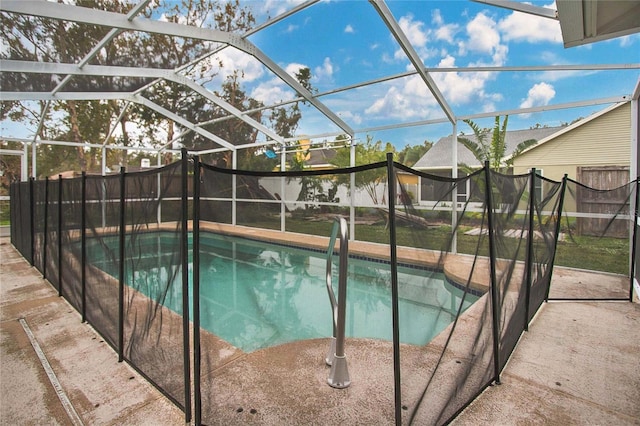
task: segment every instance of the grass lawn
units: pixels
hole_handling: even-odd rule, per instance
[[[622,274],[628,274],[629,243],[627,239],[574,236],[558,243],[555,264],[559,266],[563,266]],[[423,248],[434,250],[441,250],[447,246],[450,235],[450,226],[435,227],[426,229],[419,229],[403,226],[397,226],[396,231],[398,245]],[[317,235],[329,236],[333,225],[333,221],[310,221],[287,219],[286,224],[287,231]],[[356,236],[358,240],[380,243],[389,243],[389,234],[383,223],[371,225],[356,225]],[[519,260],[524,260],[526,253],[525,241],[514,238],[504,238],[498,246],[498,256],[507,258],[512,257],[515,252]],[[466,235],[461,232],[457,238],[457,248],[459,253],[472,254],[476,251],[479,237]],[[488,244],[485,237],[478,249],[481,256],[488,256]],[[536,239],[537,250],[541,249],[542,243]],[[267,227],[273,229],[273,223],[268,223]],[[255,222],[252,226],[262,226]]]

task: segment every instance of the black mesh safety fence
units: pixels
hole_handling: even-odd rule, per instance
[[[44,214],[46,233],[44,251],[44,276],[60,293],[59,272],[59,268],[61,259],[60,254],[60,212],[61,198],[60,185],[61,179],[54,180],[52,179],[45,179],[46,207]]]
[[[71,179],[60,179],[59,183],[61,204],[59,205],[60,213],[60,229],[59,233],[60,243],[60,276],[60,292],[78,312],[82,312],[83,306],[82,271],[83,267],[82,258],[82,223],[83,210],[82,206],[83,194],[83,181],[81,177]]]
[[[629,300],[630,274],[630,256],[633,239],[634,208],[637,185],[637,181],[626,183],[620,179],[611,179],[602,183],[603,188],[595,188],[565,177],[564,185],[562,217],[555,261],[554,277],[559,277],[576,268],[581,270],[577,280],[564,280],[561,285],[555,285],[551,287],[549,299]]]
[[[403,258],[422,269],[419,279],[403,283],[398,273],[398,318],[400,338],[399,356],[400,394],[396,403],[397,424],[442,424],[451,418],[495,378],[494,355],[494,341],[490,292],[489,243],[489,220],[485,202],[486,174],[484,170],[459,178],[449,178],[421,173],[396,164],[397,189],[395,215],[398,264],[402,264]],[[402,182],[407,175],[419,177],[424,193],[417,197],[407,192]],[[405,344],[402,333],[424,333],[423,342],[419,345]],[[412,312],[418,304],[429,308],[421,317]]]
[[[293,423],[342,422],[347,414],[360,423],[447,424],[487,387],[497,382],[518,341],[546,299],[630,300],[632,295],[630,259],[635,250],[633,225],[637,219],[637,181],[599,190],[567,178],[558,183],[535,172],[514,176],[483,168],[454,178],[423,173],[393,162],[391,156],[384,162],[344,169],[265,172],[221,169],[193,159],[192,167],[184,150],[181,162],[142,172],[15,183],[10,187],[12,242],[125,360],[183,410],[189,422],[194,406],[195,424],[246,423],[276,424]],[[340,333],[331,299],[339,295],[341,243],[329,247],[338,219],[346,219],[348,234],[347,294],[345,300],[345,365],[340,356]],[[348,386],[350,381],[359,384],[345,392],[334,389]]]
[[[199,163],[194,183],[195,233],[194,258],[194,310],[199,316],[194,318],[195,384],[196,423],[216,424],[232,415],[265,424],[310,423],[318,421],[317,414],[309,407],[322,406],[329,401],[336,407],[333,422],[340,418],[340,405],[354,402],[342,400],[327,383],[332,370],[326,363],[333,335],[332,310],[327,285],[327,250],[335,217],[353,218],[350,231],[359,239],[379,241],[368,251],[354,243],[350,248],[345,332],[349,338],[348,354],[359,359],[383,357],[386,361],[384,368],[372,369],[361,363],[351,372],[385,387],[384,398],[370,398],[366,392],[357,395],[357,418],[365,422],[394,422],[393,392],[391,297],[388,282],[390,272],[386,192],[387,169],[384,163],[347,169],[304,172],[256,172],[222,169]],[[336,245],[330,269],[332,291],[338,294],[337,263],[338,249]],[[287,386],[291,380],[311,386]],[[309,365],[306,370],[295,365]]]
[[[16,182],[11,184],[10,191],[11,204],[10,215],[11,225],[10,223],[11,238],[11,242],[26,260],[32,263],[32,233],[29,231],[31,227],[31,187],[30,182]]]
[[[184,305],[184,297],[189,292],[183,279],[184,263],[188,254],[184,252],[183,235],[183,219],[187,212],[183,211],[179,196],[177,205],[164,202],[167,195],[171,198],[171,189],[175,184],[179,189],[188,176],[182,171],[185,160],[153,171],[129,174],[125,177],[124,212],[124,221],[126,228],[124,244],[124,304],[123,357],[166,393],[177,405],[188,411],[191,404],[186,403],[189,375],[185,371],[185,353],[189,350],[187,325],[189,320],[189,312]],[[165,222],[168,216],[171,220]]]
[[[85,278],[84,309],[86,321],[94,327],[114,350],[119,350],[119,309],[121,305],[119,293],[119,284],[118,279],[120,259],[120,248],[119,244],[121,207],[121,176],[116,175],[102,176],[88,175],[85,179],[85,200],[84,204],[85,224],[85,264],[83,265]]]
[[[495,284],[495,296],[500,309],[497,313],[498,333],[500,340],[498,358],[499,372],[503,369],[521,334],[525,330],[528,319],[527,311],[528,307],[527,296],[531,292],[527,287],[527,265],[526,260],[529,236],[531,223],[529,219],[530,209],[526,208],[532,200],[529,195],[531,175],[506,175],[490,171],[491,200],[493,224],[493,233],[491,241],[495,252],[491,255],[492,280]]]
[[[33,264],[39,272],[44,273],[44,264],[45,258],[44,254],[45,244],[45,221],[46,217],[44,213],[46,206],[46,200],[47,196],[46,191],[47,188],[46,181],[42,180],[32,180],[33,196]]]
[[[9,191],[10,203],[10,240],[12,245],[22,254],[22,249],[21,245],[18,240],[18,232],[25,232],[18,221],[20,205],[20,187],[18,183],[15,182],[10,185]]]
[[[528,282],[528,307],[527,311],[528,322],[530,322],[548,295],[550,288],[557,243],[559,236],[559,231],[562,195],[562,183],[547,179],[534,172],[530,181],[531,186],[529,193],[533,200],[529,205],[530,230],[532,237],[528,239],[528,255],[525,266],[529,268],[527,276]]]
[[[100,176],[83,176],[78,178],[35,181],[11,185],[12,202],[17,204],[12,217],[12,235],[21,236],[13,244],[23,253],[31,253],[31,238],[34,242],[34,264],[66,300],[82,314],[82,318],[92,325],[118,353],[120,359],[129,363],[185,412],[186,421],[190,421],[189,319],[188,310],[188,237],[185,226],[189,214],[187,181],[189,160],[184,160],[166,167],[145,172]]]
[[[9,210],[10,218],[10,241],[13,246],[20,252],[19,245],[17,241],[17,233],[21,231],[24,232],[24,231],[18,223],[17,218],[17,214],[14,210],[18,208],[19,193],[18,184],[16,183],[12,183],[9,188],[10,206],[10,212]]]

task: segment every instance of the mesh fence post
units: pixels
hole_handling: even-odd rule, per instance
[[[548,282],[545,298],[545,302],[548,302],[553,272],[553,267],[555,267],[555,259],[557,251],[558,241],[560,233],[563,209],[564,202],[567,185],[568,175],[564,174],[561,187],[560,192],[557,215],[557,219],[554,239],[555,239],[553,246],[553,253],[551,257],[551,265],[553,265],[551,272],[549,276],[549,284]]]
[[[487,205],[487,216],[488,232],[489,254],[491,303],[492,314],[493,336],[494,366],[494,380],[496,384],[500,384],[500,338],[499,334],[500,312],[499,299],[496,274],[496,251],[494,235],[495,231],[494,227],[493,208],[492,186],[491,179],[491,170],[489,166],[489,162],[485,161],[484,165],[485,173],[485,201]]]
[[[81,295],[82,322],[86,322],[86,181],[87,177],[85,171],[82,172],[81,191],[81,225],[80,223],[81,232]]]
[[[393,338],[393,354],[394,378],[395,424],[399,426],[402,420],[401,401],[400,351],[399,320],[397,265],[396,231],[395,214],[395,183],[396,185],[393,158],[393,153],[387,153],[387,172],[388,190],[389,230],[390,252],[391,287],[392,293],[392,316]]]
[[[633,301],[634,277],[636,272],[636,261],[637,241],[638,219],[638,207],[640,200],[638,184],[639,180],[636,177],[635,184],[635,204],[633,207],[634,213],[632,216],[633,220],[632,245],[631,249],[630,268],[630,277],[629,300],[630,302],[634,302]]]
[[[198,156],[194,156],[193,199],[193,218],[192,233],[193,265],[192,269],[193,313],[193,325],[194,333],[193,337],[194,359],[194,400],[195,424],[200,425],[202,420],[201,389],[200,377],[201,371],[200,323],[200,240],[200,229],[199,225],[200,215],[200,161]]]
[[[60,173],[58,176],[58,208],[57,235],[58,257],[57,261],[58,269],[58,290],[59,296],[62,296],[63,289],[62,276],[62,193],[63,191],[62,176]]]
[[[118,272],[119,278],[118,313],[118,361],[122,362],[124,358],[124,277],[125,255],[125,234],[126,230],[125,215],[125,193],[126,187],[125,172],[125,168],[123,165],[120,170],[120,207],[119,230],[119,268]]]
[[[526,281],[525,298],[525,317],[524,330],[529,331],[529,321],[530,301],[532,281],[532,276],[534,241],[535,236],[534,231],[534,219],[535,195],[536,168],[532,168],[530,173],[529,200],[529,214],[527,239],[527,248],[525,266]]]
[[[15,246],[15,237],[17,234],[17,223],[15,211],[17,207],[16,197],[17,199],[16,190],[16,183],[12,182],[9,187],[10,207],[10,240],[11,244]]]
[[[188,159],[187,148],[181,149],[181,183],[182,187],[181,218],[181,257],[182,279],[182,300],[183,348],[184,376],[185,410],[185,422],[189,423],[191,419],[190,355],[189,334],[189,270],[188,247],[188,200],[189,196],[188,191]]]
[[[33,268],[34,264],[34,260],[35,256],[34,254],[35,248],[34,249],[35,241],[35,216],[34,193],[34,179],[33,177],[29,179],[29,195],[30,201],[29,200],[30,209],[30,238],[31,246],[30,251],[31,255],[31,259],[30,263]]]
[[[47,261],[47,254],[48,232],[48,219],[47,221],[48,213],[48,206],[49,196],[48,192],[49,186],[49,179],[47,176],[45,179],[45,186],[44,209],[44,215],[43,222],[44,220],[43,233],[43,267],[42,269],[43,279],[46,279]]]

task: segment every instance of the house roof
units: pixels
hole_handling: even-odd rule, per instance
[[[556,3],[558,19],[560,24],[565,47],[577,46],[631,34],[640,31],[640,2],[622,0],[592,0],[588,1],[558,0]]]
[[[413,167],[416,169],[447,169],[451,168],[452,151],[452,134],[439,139],[434,145]],[[566,126],[561,126],[557,127],[545,127],[511,131],[507,131],[505,138],[506,146],[507,144],[506,152],[510,155],[520,143],[532,139],[540,141],[566,128]],[[463,144],[458,144],[458,163],[473,167],[481,167],[480,163],[471,152]],[[471,141],[477,141],[476,136],[472,134],[463,136]]]
[[[335,167],[329,162],[335,158],[337,153],[335,148],[313,148],[308,150],[305,160],[306,167],[315,168],[322,168]],[[298,152],[287,152],[287,160],[289,160]]]

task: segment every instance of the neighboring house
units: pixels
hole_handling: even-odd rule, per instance
[[[306,169],[318,170],[331,169],[336,167],[330,163],[336,157],[336,149],[332,147],[325,147],[321,145],[312,145],[309,140],[298,140],[299,148],[295,150],[288,151],[286,155],[286,163],[288,168],[291,161],[295,156],[298,161],[303,161]],[[273,170],[280,170],[279,165]],[[272,154],[279,157],[280,154]]]
[[[440,138],[434,145],[420,160],[414,164],[413,168],[419,170],[429,173],[436,173],[443,175],[446,171],[449,177],[451,173],[452,151],[452,135]],[[566,127],[542,127],[540,128],[510,131],[506,132],[505,141],[507,146],[506,152],[509,156],[520,143],[532,139],[540,141]],[[473,168],[479,168],[483,166],[463,144],[457,142],[458,156],[458,164],[463,164]],[[475,135],[471,134],[459,135],[476,142]]]
[[[565,194],[563,208],[565,215],[571,216],[576,212],[581,215],[594,214],[591,218],[577,215],[576,230],[578,234],[601,235],[606,229],[607,235],[613,236],[628,237],[629,227],[627,220],[616,220],[611,223],[605,218],[598,218],[596,214],[610,214],[618,212],[621,205],[628,204],[630,191],[623,186],[635,177],[630,177],[631,147],[631,106],[630,101],[613,105],[593,114],[542,140],[535,146],[523,152],[514,162],[514,173],[525,173],[534,166],[539,174],[554,181],[562,181],[564,175],[586,186],[600,190],[621,188],[620,190],[604,192],[586,190],[580,186],[572,184]],[[541,200],[549,191],[551,185],[545,181],[542,185],[538,185],[536,197]]]
[[[416,170],[440,176],[451,177],[453,137],[449,135],[440,139],[413,167]],[[539,141],[544,139],[560,131],[566,127],[541,127],[541,128],[507,131],[505,138],[507,147],[505,152],[510,156],[519,144],[525,141],[533,139]],[[421,179],[420,188],[420,201],[427,202],[446,199],[447,186],[434,181],[426,181]],[[464,145],[456,142],[458,163],[459,165],[463,164],[473,169],[482,167],[482,165]],[[470,182],[465,186],[459,187],[457,193],[459,203],[465,201],[471,192]],[[475,134],[464,134],[465,138],[475,141]],[[458,176],[464,176],[463,172],[459,169]]]
[[[527,173],[533,166],[545,177],[560,182],[565,175],[586,185],[604,189],[612,188],[598,185],[598,181],[615,183],[605,177],[597,177],[597,175],[605,176],[614,173],[620,176],[614,180],[621,185],[629,181],[629,171],[631,155],[631,106],[628,101],[610,106],[561,130],[539,141],[538,144],[524,151],[514,161],[513,167],[514,173]]]
[[[316,170],[319,169],[331,169],[336,167],[329,162],[334,159],[336,155],[336,150],[333,148],[311,148],[308,152],[306,159],[305,164],[308,168]]]

